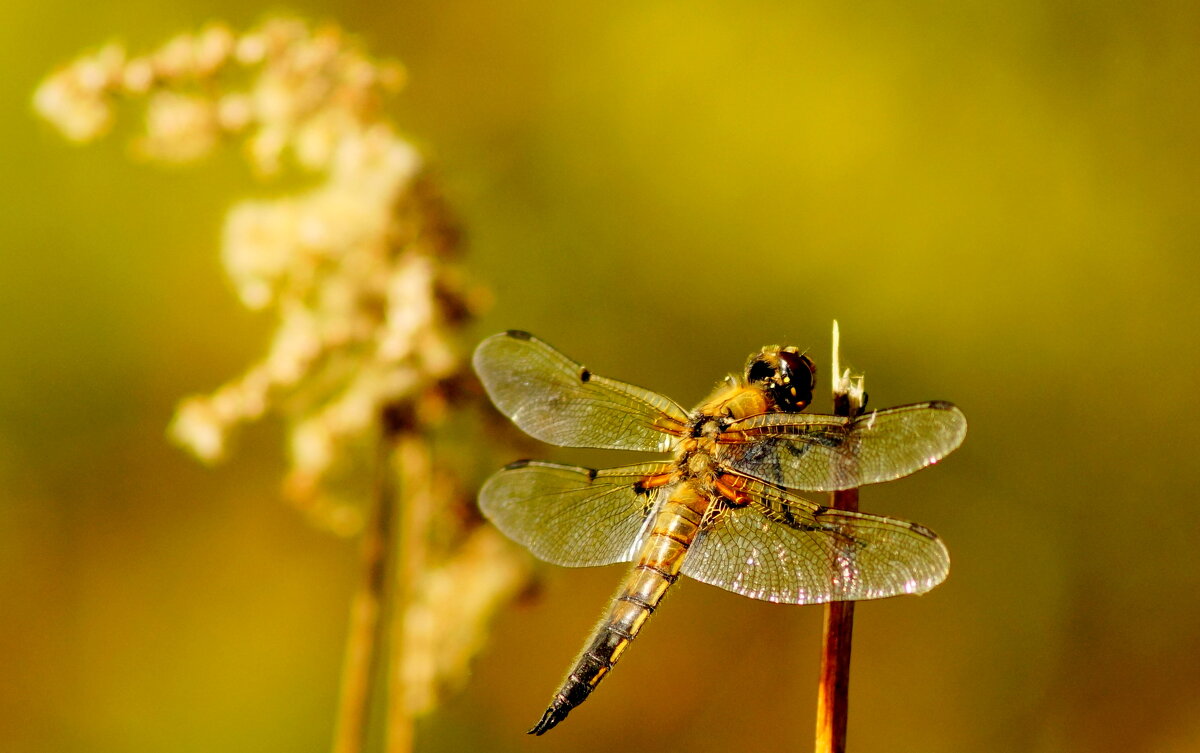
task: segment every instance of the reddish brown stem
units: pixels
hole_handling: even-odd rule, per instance
[[[819,679],[815,753],[844,753],[846,746],[851,647],[855,605],[853,601],[828,602],[825,613],[821,667]],[[851,390],[849,380],[844,381],[838,370],[838,329],[835,321],[834,330],[834,415],[855,417],[862,412],[861,391]],[[836,510],[858,511],[858,488],[832,492],[830,506]]]
[[[851,601],[831,602],[826,605],[823,635],[823,645],[818,692],[816,753],[844,753],[848,712],[848,694],[852,637],[855,603]],[[831,493],[831,506],[837,509],[858,511],[858,489],[852,489]]]

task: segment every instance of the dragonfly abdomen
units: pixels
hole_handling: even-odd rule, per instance
[[[660,509],[641,549],[636,563],[613,599],[607,612],[593,632],[578,659],[541,719],[529,734],[541,735],[561,722],[574,707],[584,702],[592,691],[611,670],[677,578],[688,548],[696,536],[705,508],[700,506],[701,498],[688,487],[681,487]]]

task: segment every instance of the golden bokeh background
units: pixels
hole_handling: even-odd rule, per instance
[[[830,320],[842,322],[844,358],[865,374],[874,407],[937,398],[958,402],[972,423],[966,444],[939,468],[863,492],[863,509],[922,521],[946,538],[954,563],[949,581],[926,596],[863,604],[857,614],[849,741],[854,751],[1200,751],[1200,417],[1194,395],[1200,383],[1200,7],[1184,3],[1033,3],[553,2],[307,1],[289,10],[338,23],[407,65],[412,83],[395,101],[396,119],[433,160],[470,236],[470,269],[496,296],[475,333],[527,328],[594,369],[693,402],[763,343],[796,343],[827,365]],[[4,208],[0,219],[0,746],[9,751],[325,751],[331,732],[346,611],[355,576],[355,546],[313,530],[279,500],[280,436],[270,425],[246,433],[232,462],[209,470],[166,442],[164,432],[178,398],[219,385],[263,349],[268,323],[240,309],[216,257],[224,208],[262,191],[233,154],[173,171],[130,161],[120,138],[76,149],[31,114],[32,89],[56,65],[115,36],[141,51],[217,17],[244,28],[278,5],[196,1],[92,3],[8,1],[0,25]],[[623,572],[617,567],[586,571],[547,570],[539,598],[504,612],[467,688],[419,727],[419,751],[807,750],[812,736],[821,609],[765,605],[696,583],[681,584],[599,693],[544,739],[525,737]]]

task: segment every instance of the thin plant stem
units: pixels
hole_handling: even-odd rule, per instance
[[[369,732],[371,703],[381,660],[383,631],[382,615],[387,602],[388,566],[388,552],[394,549],[396,506],[396,489],[392,458],[395,445],[395,432],[391,422],[384,418],[380,433],[376,473],[369,517],[362,536],[360,553],[360,581],[352,601],[342,675],[338,713],[332,753],[363,753]]]
[[[851,648],[855,605],[853,601],[828,602],[825,608],[821,665],[819,679],[815,753],[845,753]],[[832,361],[834,415],[852,417],[861,414],[863,407],[861,379],[857,383],[839,371],[839,330],[836,320],[833,326],[833,356]],[[831,492],[830,506],[836,510],[858,511],[858,488]]]
[[[852,600],[827,603],[824,616],[823,645],[818,694],[816,753],[844,753],[848,712],[848,695],[852,638],[855,604]],[[836,509],[857,511],[857,489],[833,492],[831,506]]]
[[[410,753],[414,749],[415,721],[414,675],[423,670],[414,663],[430,658],[408,655],[411,610],[428,558],[427,538],[434,511],[433,462],[427,440],[413,432],[403,432],[397,438],[394,471],[401,484],[400,525],[393,569],[394,599],[390,609],[390,669],[388,673],[385,753]]]

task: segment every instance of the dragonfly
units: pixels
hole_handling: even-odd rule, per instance
[[[622,585],[531,734],[542,735],[563,721],[608,675],[681,574],[750,598],[791,605],[871,599],[926,592],[944,580],[950,566],[946,547],[933,531],[917,523],[819,505],[798,492],[831,492],[899,478],[936,463],[960,445],[968,428],[963,413],[950,402],[934,401],[865,412],[856,417],[801,413],[811,401],[817,371],[811,359],[793,347],[768,346],[750,357],[742,374],[729,376],[690,413],[662,394],[598,375],[528,333],[513,330],[486,338],[474,352],[473,365],[494,405],[528,435],[559,446],[671,453],[671,458],[600,470],[531,460],[514,462],[489,477],[478,494],[481,511],[499,530],[546,562],[571,568],[633,562]]]

